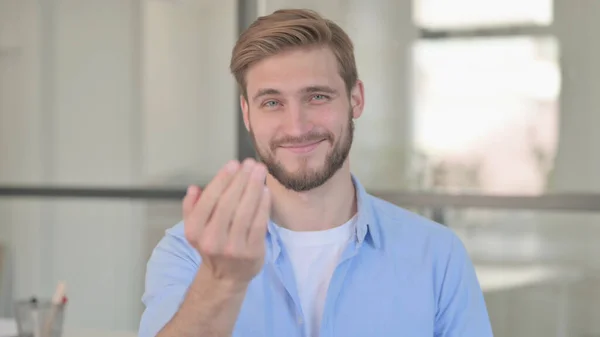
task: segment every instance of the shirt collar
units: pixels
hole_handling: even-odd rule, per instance
[[[352,174],[352,179],[356,190],[358,214],[357,225],[357,238],[359,245],[365,240],[376,248],[381,248],[381,238],[379,229],[372,203],[372,197],[367,193],[365,189],[356,177]]]
[[[381,236],[371,200],[371,196],[368,194],[363,186],[356,177],[357,176],[352,175],[352,180],[355,188],[357,200],[357,210],[358,218],[356,224],[356,234],[357,244],[362,244],[365,240],[375,248],[381,248]],[[273,261],[278,257],[281,250],[281,245],[278,232],[273,221],[269,220],[268,226],[267,237],[268,240],[271,244],[268,254],[272,257]]]

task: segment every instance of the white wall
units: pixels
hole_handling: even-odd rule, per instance
[[[54,3],[54,32],[52,50],[53,83],[52,94],[53,103],[51,127],[53,131],[53,156],[50,168],[53,183],[63,185],[129,185],[138,183],[141,171],[141,123],[140,96],[139,92],[141,43],[140,39],[141,9],[139,1],[107,0],[99,2],[84,2],[77,0],[61,0]],[[140,234],[144,231],[141,206],[127,201],[94,201],[60,201],[53,204],[53,224],[49,239],[53,244],[48,257],[54,279],[67,279],[72,299],[68,319],[70,324],[93,327],[132,328],[139,304],[132,297],[140,294],[142,263]]]
[[[47,136],[42,129],[41,103],[40,42],[40,19],[33,1],[3,0],[0,4],[0,68],[0,157],[0,184],[17,183],[42,183],[46,177],[43,161]],[[0,199],[0,244],[9,245],[9,249],[19,244],[19,240],[24,239],[33,247],[43,247],[44,243],[39,220],[44,210],[41,203],[37,201],[24,201]],[[40,266],[43,256],[40,250],[29,250],[17,255],[11,250],[7,253],[15,259],[8,266],[17,265],[21,266],[12,277],[12,282],[3,282],[4,290],[13,283],[16,291],[25,288],[35,291],[39,290]],[[10,301],[13,293],[4,293],[0,301],[4,305],[0,309],[0,314],[7,314],[11,311]],[[29,278],[21,278],[25,274],[29,274]]]
[[[0,64],[0,179],[1,184],[20,183],[110,186],[128,186],[159,182],[184,173],[194,180],[211,175],[227,160],[235,156],[235,88],[227,67],[236,29],[235,1],[203,3],[124,0],[83,1],[75,0],[1,0],[2,24],[12,29],[3,31]],[[96,200],[2,200],[0,204],[0,241],[9,242],[14,262],[12,295],[17,298],[50,295],[56,282],[63,279],[68,282],[70,300],[67,324],[95,328],[136,329],[142,308],[140,301],[148,249],[146,206],[138,202]],[[0,307],[0,315],[9,311]]]
[[[600,123],[600,97],[599,93],[600,73],[600,39],[594,37],[600,30],[600,2],[591,0],[582,1],[580,5],[574,7],[572,2],[567,0],[555,0],[555,15],[556,19],[555,30],[559,39],[561,59],[563,74],[563,83],[560,106],[560,139],[554,174],[551,183],[553,191],[600,193],[600,134],[598,130]]]
[[[143,96],[144,108],[144,176],[154,180],[177,173],[187,173],[201,180],[207,180],[228,160],[236,157],[236,123],[237,105],[235,83],[228,70],[231,48],[235,42],[237,30],[236,0],[214,2],[183,2],[145,1],[144,22],[144,55],[143,59],[144,79]]]
[[[3,177],[11,183],[22,182],[28,183],[106,185],[131,184],[139,179],[140,149],[139,69],[136,63],[139,58],[139,2],[118,0],[84,3],[71,0],[38,2],[32,1],[14,1],[12,9],[19,20],[16,31],[18,43],[22,45],[22,52],[17,58],[22,69],[12,77],[18,83],[23,80],[24,86],[11,97],[18,108],[1,109],[2,127],[7,129],[3,152]],[[141,277],[135,271],[142,263],[139,235],[142,223],[140,209],[126,202],[42,201],[13,200],[7,207],[11,210],[3,220],[8,220],[11,228],[14,263],[14,296],[20,298],[34,295],[49,296],[58,280],[65,279],[69,284],[70,306],[67,324],[101,327],[106,326],[120,328],[131,327],[139,305],[131,297],[140,293]]]

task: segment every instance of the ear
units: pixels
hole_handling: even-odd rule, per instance
[[[243,116],[244,123],[247,131],[251,130],[250,129],[249,125],[249,107],[248,102],[244,96],[242,95],[240,95],[240,104]]]
[[[357,81],[350,94],[350,101],[352,109],[352,115],[354,119],[359,118],[362,114],[364,107],[364,86],[362,81],[358,80]]]

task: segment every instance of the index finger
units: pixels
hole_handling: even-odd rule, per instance
[[[221,195],[229,185],[233,179],[240,165],[238,161],[230,161],[222,168],[216,176],[207,186],[203,192],[190,216],[195,217],[200,224],[205,224],[208,220]]]

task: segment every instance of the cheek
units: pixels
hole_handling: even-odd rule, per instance
[[[252,124],[252,129],[251,127],[252,135],[253,137],[255,142],[262,148],[268,147],[273,137],[269,129],[264,127],[264,125],[256,126],[258,125]]]
[[[323,131],[327,131],[331,133],[336,134],[340,131],[339,124],[339,117],[338,113],[334,110],[329,108],[327,109],[315,110],[310,117],[310,123],[316,130]]]
[[[342,104],[337,104],[321,114],[319,114],[319,118],[321,123],[328,128],[333,131],[338,131],[343,129],[348,120],[351,113],[346,105]]]
[[[348,117],[339,115],[326,121],[326,124],[323,124],[329,131],[333,133],[334,137],[338,140],[342,137],[344,136],[347,131]]]
[[[260,144],[268,144],[276,135],[279,125],[275,119],[271,119],[258,116],[250,116],[250,125],[255,138]]]
[[[261,145],[268,144],[270,138],[268,134],[266,134],[260,130],[253,129],[253,134],[256,142]]]

